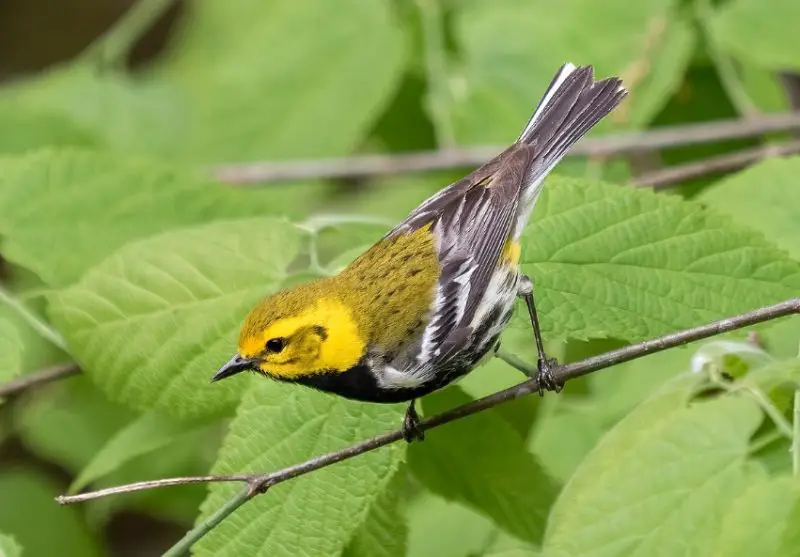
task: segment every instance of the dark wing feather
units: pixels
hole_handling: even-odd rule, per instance
[[[440,361],[455,353],[471,333],[470,324],[481,301],[515,221],[520,190],[523,186],[533,157],[533,146],[516,144],[485,167],[447,188],[421,205],[391,233],[413,230],[431,222],[438,241],[441,271],[437,287],[437,313],[426,329],[421,354],[422,359]]]

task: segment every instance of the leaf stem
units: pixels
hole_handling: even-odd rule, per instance
[[[67,347],[66,342],[60,334],[46,322],[29,309],[12,293],[0,284],[0,300],[6,304],[12,309],[33,329],[41,336],[63,351],[67,351]]]
[[[82,56],[97,63],[101,68],[122,66],[126,62],[130,52],[136,43],[171,6],[176,0],[139,0],[109,29],[89,46]]]
[[[494,355],[512,367],[520,371],[528,377],[535,377],[538,371],[536,367],[526,362],[521,358],[499,347]]]
[[[181,557],[188,554],[191,547],[200,539],[222,522],[222,521],[252,498],[250,488],[246,487],[211,515],[205,519],[188,532],[174,545],[166,552],[161,557]]]
[[[208,532],[247,500],[275,485],[396,442],[404,438],[401,430],[395,430],[355,444],[340,450],[318,456],[301,463],[271,473],[236,476],[213,476],[182,478],[172,478],[119,486],[71,496],[60,496],[56,499],[61,505],[94,499],[113,494],[180,484],[219,481],[245,481],[248,485],[247,492],[238,494],[204,522],[196,526],[174,547],[166,554],[176,556],[178,550],[184,551]],[[608,367],[691,342],[788,315],[800,313],[800,297],[784,302],[653,339],[594,356],[580,361],[558,366],[553,373],[556,382],[564,382]],[[538,382],[535,377],[524,382],[423,420],[420,424],[422,431],[429,430],[540,390]]]

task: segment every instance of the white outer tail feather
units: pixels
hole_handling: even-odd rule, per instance
[[[531,129],[535,124],[540,115],[545,111],[554,94],[557,92],[567,77],[578,68],[572,63],[565,63],[553,79],[552,85],[541,100],[534,113],[531,117],[518,139],[522,139]]]

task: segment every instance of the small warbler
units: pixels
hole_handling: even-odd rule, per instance
[[[519,271],[520,238],[547,175],[573,145],[628,95],[619,78],[594,81],[592,67],[561,66],[517,141],[491,161],[426,200],[405,219],[337,275],[323,278],[269,295],[252,309],[241,328],[237,354],[212,377],[213,382],[249,369],[279,381],[293,382],[361,401],[388,403],[410,401],[402,427],[406,441],[423,438],[413,400],[443,387],[471,371],[497,345],[499,336],[509,321],[517,295],[526,301],[539,356],[538,377],[542,388],[560,390],[550,371],[556,363],[544,354],[530,279]]]

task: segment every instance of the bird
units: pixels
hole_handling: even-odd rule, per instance
[[[564,63],[556,72],[535,110],[515,142],[490,161],[426,199],[404,219],[338,273],[280,290],[259,300],[241,324],[237,353],[212,376],[212,383],[247,370],[281,382],[294,383],[350,399],[374,403],[408,403],[401,429],[406,442],[425,439],[414,404],[418,398],[451,384],[480,365],[497,348],[501,334],[511,318],[518,297],[525,301],[538,354],[537,376],[541,391],[562,389],[552,373],[558,362],[545,354],[533,292],[533,280],[520,270],[521,238],[546,177],[578,140],[621,103],[629,93],[618,76],[595,81],[593,67]]]

